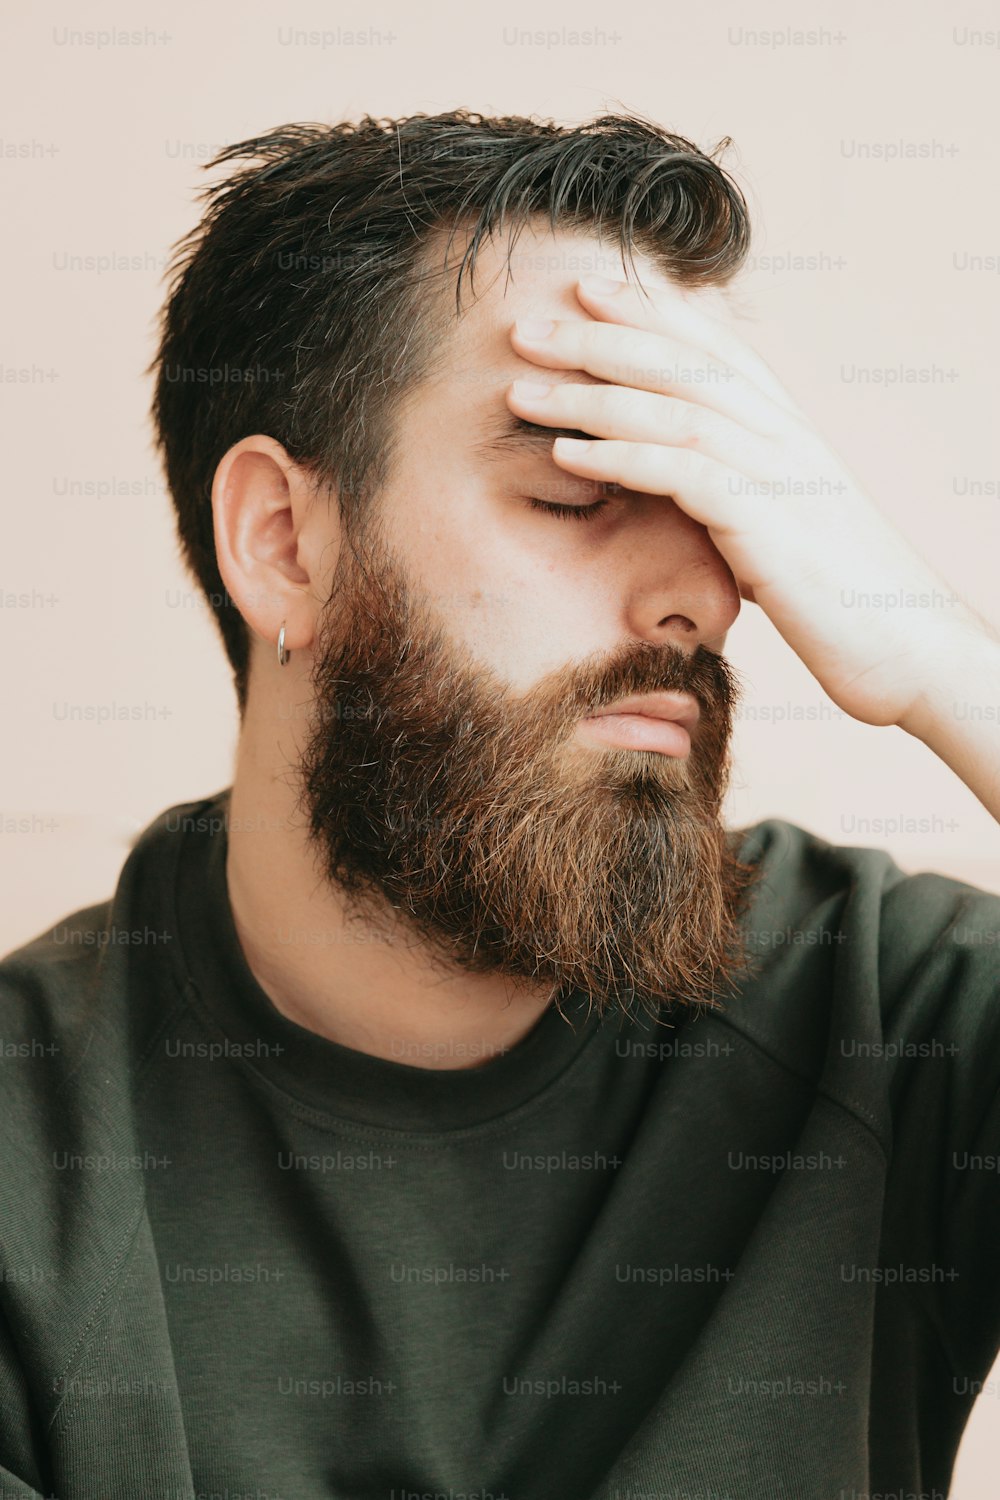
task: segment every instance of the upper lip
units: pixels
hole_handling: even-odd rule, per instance
[[[633,714],[674,721],[692,733],[701,715],[697,701],[689,693],[673,692],[655,692],[631,696],[596,710],[592,717],[614,714]]]

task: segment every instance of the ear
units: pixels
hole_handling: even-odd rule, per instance
[[[326,570],[335,565],[340,546],[336,506],[316,506],[317,492],[314,477],[291,459],[281,443],[260,433],[243,439],[228,450],[216,468],[212,489],[214,535],[219,571],[226,588],[248,627],[275,656],[279,630],[285,625],[284,649],[292,653],[310,647],[315,635],[318,613],[326,596],[323,587]]]

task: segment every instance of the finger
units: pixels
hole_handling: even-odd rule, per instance
[[[619,386],[565,382],[552,383],[546,396],[525,393],[519,380],[510,386],[508,404],[518,413],[537,423],[576,429],[599,437],[691,448],[730,467],[754,481],[767,479],[773,471],[773,444],[731,419],[690,401]]]
[[[583,277],[577,284],[577,297],[591,315],[616,323],[642,327],[648,331],[678,338],[737,370],[759,387],[760,391],[795,416],[802,417],[803,413],[761,355],[749,346],[736,330],[697,303],[697,291],[683,296],[679,288],[650,282],[648,296],[632,283],[620,282],[618,292],[599,293],[589,290]]]
[[[558,437],[554,442],[553,457],[556,463],[574,473],[639,492],[659,495],[673,500],[692,518],[719,534],[736,533],[745,530],[746,500],[740,498],[739,476],[726,465],[689,449],[673,448],[657,444],[605,439],[586,443]]]
[[[581,370],[607,382],[694,402],[743,424],[746,428],[764,436],[786,435],[793,419],[737,370],[669,336],[600,321],[556,320],[551,333],[539,339],[530,338],[515,327],[511,335],[518,352],[529,361],[555,368]]]

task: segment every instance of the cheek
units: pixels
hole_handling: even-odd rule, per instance
[[[563,674],[575,663],[580,664],[609,643],[597,634],[602,613],[595,599],[589,599],[585,590],[575,586],[572,576],[543,559],[518,556],[494,559],[488,573],[467,571],[462,577],[462,591],[449,610],[448,629],[480,666],[491,668],[516,696],[525,695],[547,677]]]
[[[556,528],[560,523],[529,521],[513,512],[506,515],[491,514],[486,504],[443,512],[411,489],[406,507],[398,507],[391,519],[392,546],[404,563],[414,597],[422,597],[453,640],[461,644],[477,664],[492,670],[517,694],[527,693],[544,677],[583,661],[613,643],[607,578],[597,566],[572,563],[574,551]]]
[[[414,553],[409,570],[413,589],[422,593],[435,616],[443,622],[447,635],[464,649],[478,666],[491,669],[515,694],[528,690],[545,670],[545,656],[552,653],[557,624],[563,613],[563,601],[553,589],[554,579],[546,564],[512,551],[509,537],[495,536],[482,527],[475,537],[457,538],[454,534],[428,533],[425,546]]]

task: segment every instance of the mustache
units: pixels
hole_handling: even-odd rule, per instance
[[[729,717],[744,691],[742,680],[736,669],[720,654],[700,644],[691,654],[673,645],[665,647],[641,642],[630,645],[608,662],[579,677],[567,708],[575,714],[592,713],[626,697],[657,692],[688,692],[698,703],[703,714],[713,718]]]
[[[624,655],[616,655],[610,665],[600,663],[581,675],[567,688],[564,683],[539,685],[513,707],[516,714],[524,714],[543,729],[547,725],[553,732],[566,731],[578,718],[588,716],[623,698],[657,692],[681,692],[690,694],[698,704],[702,722],[728,726],[744,689],[740,675],[723,656],[701,645],[690,655],[682,649],[631,645]],[[307,711],[297,710],[297,716],[328,721],[365,721],[374,729],[409,716],[396,697],[399,682],[393,677],[379,685],[363,669],[352,683],[328,676]]]

